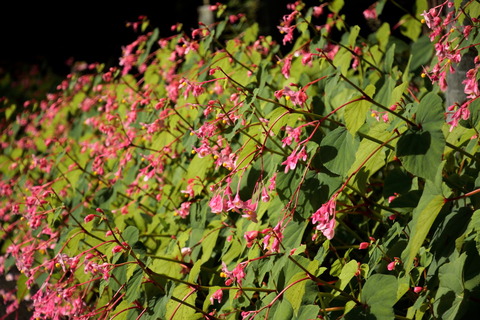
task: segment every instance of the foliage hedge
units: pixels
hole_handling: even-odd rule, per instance
[[[334,0],[309,7],[300,1],[290,4],[278,28],[284,36],[281,44],[258,34],[258,24],[248,22],[242,14],[227,16],[225,4],[212,5],[218,22],[183,31],[163,39],[144,17],[131,25],[139,31],[138,39],[125,47],[117,67],[77,63],[71,74],[42,99],[28,100],[22,106],[4,97],[1,102],[0,202],[1,238],[0,273],[16,283],[14,290],[0,289],[7,314],[16,314],[21,302],[30,305],[32,319],[430,319],[474,318],[480,299],[480,206],[479,151],[480,107],[478,87],[479,1],[446,1],[432,8],[417,0],[395,26],[382,21],[383,0],[362,13],[375,30],[364,38],[359,27],[345,24],[344,0]],[[445,105],[449,85],[447,76],[456,73],[464,91],[453,105]],[[468,72],[462,74],[455,69],[469,50],[475,57]]]

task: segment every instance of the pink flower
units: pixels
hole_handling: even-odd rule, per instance
[[[245,275],[244,268],[247,266],[243,263],[238,264],[232,271],[228,271],[228,269],[225,263],[223,261],[222,264],[222,276],[229,278],[225,280],[225,285],[229,286],[230,285],[235,281],[240,285],[242,281],[245,277]]]
[[[124,250],[124,247],[120,245],[115,246],[112,250],[112,253],[116,253],[120,252]]]
[[[264,202],[268,202],[270,199],[270,197],[266,188],[264,187],[263,186],[261,196],[261,200]]]
[[[189,215],[189,210],[192,203],[187,201],[182,203],[180,209],[176,211],[177,214],[184,219]]]
[[[244,203],[240,198],[238,191],[237,192],[233,200],[231,201],[229,201],[229,210],[243,209],[244,207]]]
[[[328,202],[322,205],[312,216],[312,223],[317,224],[316,229],[322,232],[325,237],[330,240],[334,237],[335,218],[336,200],[336,195],[334,195]]]
[[[364,250],[362,249],[366,249],[368,248],[370,244],[367,242],[362,242],[361,244],[360,242],[359,249]]]
[[[181,252],[182,256],[186,256],[191,254],[192,250],[190,247],[183,247],[181,250]]]
[[[352,68],[356,70],[360,62],[360,60],[359,56],[363,55],[362,54],[362,49],[360,47],[356,46],[354,49],[353,59]]]
[[[477,68],[473,68],[475,69],[470,69],[466,74],[466,79],[461,83],[465,85],[464,91],[466,95],[467,94],[468,98],[473,98],[479,96],[480,96],[480,93],[477,80],[476,79]]]
[[[416,293],[421,293],[419,292],[423,291],[424,288],[419,286],[415,286],[417,287],[414,287],[413,291]]]
[[[185,190],[181,190],[180,192],[185,194],[185,197],[188,198],[188,197],[193,198],[194,196],[194,192],[193,188],[195,180],[196,179],[190,179],[188,180],[187,189]]]
[[[91,221],[96,217],[98,216],[94,214],[90,214],[88,215],[84,218],[84,222],[87,223]]]
[[[387,269],[390,271],[394,270],[396,265],[395,261],[390,262],[387,266]]]
[[[210,200],[209,205],[211,209],[212,213],[220,213],[224,211],[224,201],[222,197],[218,194],[217,194]]]
[[[297,142],[297,144],[300,140],[301,130],[303,128],[299,127],[298,127],[294,129],[292,127],[288,126],[285,127],[286,135],[284,139],[282,139],[283,147],[284,147],[287,145],[291,145],[293,141]]]
[[[377,3],[374,3],[367,9],[363,11],[363,16],[364,14],[365,19],[370,20],[372,20],[377,19],[377,15],[376,8]]]
[[[258,236],[258,231],[247,231],[246,233],[245,231],[244,238],[245,238],[247,242],[247,246],[248,248],[252,247],[252,246],[254,242]]]
[[[469,37],[471,30],[472,32],[473,26],[469,25],[468,25],[466,26],[464,26],[463,34],[466,39],[468,40],[468,35]]]
[[[263,247],[271,252],[279,252],[280,246],[281,241],[282,241],[284,236],[281,229],[281,222],[279,222],[273,229],[269,228],[266,229],[261,232],[264,234],[266,234],[263,240]]]
[[[290,72],[292,59],[292,56],[287,56],[283,61],[283,65],[281,71],[281,72],[287,80],[290,76]]]
[[[313,54],[313,53],[308,52],[304,52],[302,56],[302,60],[301,60],[303,65],[307,65],[312,66],[312,59],[314,55]]]
[[[457,109],[451,117],[451,119],[447,122],[450,126],[450,132],[457,126],[460,119],[467,120],[470,116],[470,112],[468,108],[468,106],[471,101],[468,101],[465,103]],[[448,107],[448,110],[452,110],[456,106],[455,105]]]
[[[276,173],[269,179],[269,183],[270,183],[268,187],[269,191],[274,191],[276,188],[276,177],[277,177]]]
[[[335,45],[331,43],[328,43],[324,49],[323,51],[326,55],[328,59],[333,60],[335,57],[340,48],[340,46],[339,45]]]
[[[394,193],[394,195],[388,197],[388,203],[390,203],[395,199],[397,198],[399,194],[398,193]]]
[[[223,297],[223,291],[220,289],[218,289],[218,290],[214,292],[210,298],[211,305],[212,304],[214,304],[214,300],[217,300],[218,304],[219,302],[220,304]]]
[[[401,264],[401,262],[400,258],[396,257],[394,257],[394,260],[387,265],[387,269],[390,271],[393,271],[396,267],[396,266]]]
[[[441,20],[438,16],[435,8],[432,8],[428,11],[429,12],[425,11],[420,15],[423,16],[426,24],[427,24],[428,28],[433,29],[440,24]]]
[[[258,203],[255,202],[255,203],[250,199],[243,203],[243,207],[242,216],[243,217],[256,223],[257,222],[257,211],[256,213]]]
[[[287,100],[291,100],[294,106],[295,105],[301,105],[306,102],[306,101],[308,97],[304,90],[301,89],[297,91],[295,91],[291,90],[288,86],[283,89],[276,91],[275,94],[276,98],[278,99],[283,96],[285,96]]]
[[[297,149],[294,150],[287,158],[283,163],[282,161],[282,165],[286,165],[285,169],[285,173],[288,173],[289,170],[294,170],[296,167],[297,162],[301,159],[301,160],[306,161],[307,157],[307,155],[305,151],[305,147],[304,147],[300,150],[301,151],[297,153]]]
[[[315,6],[313,7],[313,11],[312,15],[317,18],[321,16],[323,12],[323,6]]]

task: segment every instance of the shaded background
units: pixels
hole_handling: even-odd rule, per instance
[[[165,1],[159,6],[147,1],[132,1],[123,7],[120,3],[110,5],[100,1],[66,2],[54,5],[46,2],[35,2],[31,4],[9,2],[9,7],[0,9],[0,65],[8,69],[24,64],[32,64],[49,65],[57,72],[62,73],[66,71],[65,60],[72,58],[77,61],[98,62],[117,62],[121,54],[121,47],[133,41],[137,36],[131,29],[126,27],[126,23],[136,21],[139,15],[145,15],[149,17],[152,26],[161,28],[162,34],[167,33],[170,26],[178,21],[185,21],[189,24],[196,22],[197,18],[196,8],[203,0]]]
[[[18,1],[12,2],[0,9],[0,71],[10,70],[24,64],[37,64],[50,67],[57,73],[64,74],[70,70],[65,64],[67,59],[72,58],[76,61],[99,62],[116,65],[121,54],[121,48],[134,40],[138,36],[131,29],[126,27],[126,23],[136,21],[141,14],[147,16],[153,27],[159,27],[161,37],[171,35],[170,26],[178,22],[183,23],[186,31],[196,27],[198,19],[197,9],[205,0],[187,0],[131,1],[126,4],[86,0],[79,2],[65,2],[57,3],[49,1],[28,3]],[[281,36],[276,27],[284,14],[288,13],[286,5],[295,0],[225,0],[220,2],[227,3],[234,13],[246,12],[248,17],[259,22],[261,34],[271,34],[276,40],[281,41]],[[351,25],[365,23],[362,13],[375,0],[355,0],[346,4],[343,10]],[[404,14],[396,8],[389,9],[387,4],[383,16],[390,14]],[[308,5],[320,5],[320,0],[303,0]],[[397,2],[407,4],[410,0],[398,0]],[[213,4],[217,0],[209,0]],[[361,31],[369,32],[368,28]]]
[[[170,26],[178,22],[184,23],[185,31],[197,26],[198,19],[197,8],[203,4],[203,0],[159,1],[131,1],[126,6],[119,3],[111,4],[99,1],[65,2],[61,4],[53,4],[45,2],[24,3],[19,1],[12,2],[0,9],[0,67],[9,70],[23,64],[33,64],[48,65],[56,72],[64,74],[70,70],[64,65],[67,59],[72,58],[76,61],[97,62],[103,62],[109,64],[117,64],[121,53],[121,47],[132,42],[137,36],[132,29],[126,27],[126,22],[138,21],[138,16],[143,15],[147,16],[150,21],[150,27],[159,27],[161,37],[171,35]],[[245,1],[230,1],[234,9],[241,10],[243,6],[256,5],[263,24],[275,27],[286,12],[286,4],[292,1],[279,0]]]

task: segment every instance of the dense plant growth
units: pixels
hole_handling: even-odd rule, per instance
[[[258,36],[258,24],[248,24],[241,14],[224,17],[225,5],[211,6],[220,22],[186,31],[161,39],[157,29],[150,30],[146,18],[132,24],[141,33],[137,40],[125,47],[118,67],[80,64],[46,99],[28,101],[22,106],[2,99],[0,170],[1,272],[16,282],[16,290],[2,289],[2,298],[9,313],[15,313],[22,300],[30,305],[33,318],[48,319],[339,319],[436,319],[458,319],[475,313],[480,299],[480,202],[479,153],[480,107],[478,81],[479,1],[445,2],[433,8],[418,0],[394,26],[381,20],[385,1],[379,1],[362,13],[375,30],[363,37],[359,26],[348,26],[342,13],[344,0],[336,0],[309,7],[299,1],[291,4],[279,27],[284,43],[275,43],[270,36]],[[462,85],[461,99],[446,106],[450,74],[456,73]],[[472,50],[475,57],[465,75],[455,71],[463,57]]]

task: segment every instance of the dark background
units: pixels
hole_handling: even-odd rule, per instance
[[[67,74],[70,69],[65,62],[72,57],[75,61],[98,62],[116,66],[122,51],[122,47],[132,42],[141,33],[136,33],[130,28],[126,27],[126,23],[136,21],[141,14],[147,16],[152,28],[159,28],[161,37],[171,35],[170,26],[178,22],[182,22],[186,31],[198,26],[197,7],[203,4],[203,0],[183,0],[131,1],[127,3],[85,0],[77,2],[64,1],[60,3],[48,1],[28,3],[19,1],[0,6],[0,74],[22,66],[36,64],[44,68],[48,67],[58,74]],[[289,12],[285,6],[295,0],[258,0],[258,10],[253,18],[259,21],[261,30],[273,36],[275,40],[281,41],[281,36],[276,27],[285,13]],[[350,25],[359,24],[364,32],[370,32],[362,13],[374,0],[347,1],[343,10]],[[403,13],[388,3],[384,10],[383,17],[394,16],[395,23]],[[221,3],[238,4],[232,9],[242,10],[242,4],[252,0],[226,0]],[[319,5],[319,0],[303,0],[309,5]],[[397,0],[408,8],[409,0]],[[211,0],[214,4],[217,0]]]
[[[197,7],[203,4],[203,0],[184,0],[130,1],[124,4],[120,2],[110,3],[99,0],[74,2],[66,1],[61,4],[53,4],[47,1],[30,3],[20,2],[14,3],[9,1],[9,6],[0,7],[0,66],[5,71],[27,64],[38,64],[42,66],[49,65],[56,73],[65,73],[70,69],[65,66],[66,59],[72,58],[76,61],[99,62],[116,65],[121,54],[122,47],[132,42],[140,33],[133,32],[132,28],[127,28],[125,23],[138,21],[138,16],[143,15],[147,16],[152,28],[159,28],[161,37],[171,35],[170,26],[178,22],[182,22],[186,31],[198,26]],[[292,1],[282,0],[261,0],[262,6],[269,8],[260,13],[264,22],[275,27],[286,12],[286,4]]]
[[[151,22],[151,26],[160,28],[161,35],[167,35],[170,31],[170,26],[178,22],[183,22],[187,27],[196,25],[198,5],[202,4],[202,0],[161,1],[130,1],[126,3],[118,2],[110,4],[99,1],[81,1],[75,2],[65,1],[61,4],[55,4],[45,1],[29,3],[25,2],[12,3],[7,7],[0,8],[0,66],[7,70],[22,64],[32,64],[49,65],[56,71],[62,73],[66,70],[65,63],[66,59],[73,58],[77,61],[98,62],[117,62],[121,54],[121,47],[126,45],[133,41],[139,34],[134,33],[132,29],[126,27],[126,23],[136,21],[140,15],[146,15]]]

